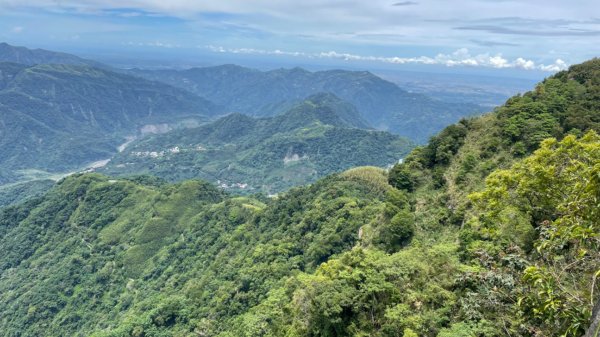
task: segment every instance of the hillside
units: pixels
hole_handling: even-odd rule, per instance
[[[2,302],[0,326],[4,334],[27,336],[52,335],[89,336],[92,332],[125,335],[133,334],[168,335],[185,333],[190,328],[220,330],[226,326],[220,324],[260,302],[271,288],[283,281],[293,271],[312,270],[331,255],[352,247],[357,239],[358,228],[381,210],[387,187],[382,172],[377,172],[380,182],[368,182],[352,177],[331,177],[311,187],[296,190],[275,201],[228,197],[207,183],[189,181],[176,185],[158,185],[122,180],[113,181],[97,175],[69,177],[42,199],[33,200],[2,212],[0,226],[1,275],[0,296]],[[148,331],[136,322],[148,319]],[[190,310],[186,318],[180,317],[181,310]],[[145,312],[144,317],[136,315],[139,309]],[[30,268],[37,268],[38,272],[30,274]]]
[[[63,64],[83,66],[89,66],[103,68],[108,68],[108,66],[96,61],[84,59],[71,54],[64,53],[45,50],[43,49],[29,49],[25,47],[13,46],[6,43],[0,43],[0,62],[4,62],[17,63],[26,65],[49,64]]]
[[[0,186],[0,208],[21,203],[26,200],[37,197],[42,195],[54,186],[55,181],[50,179],[39,179],[37,180],[33,180],[11,184],[8,184]]]
[[[238,112],[255,116],[270,116],[287,111],[290,107],[311,95],[321,92],[329,92],[354,105],[368,123],[377,129],[389,131],[422,143],[445,126],[456,122],[461,118],[484,111],[481,107],[472,104],[443,102],[423,95],[410,93],[401,89],[396,85],[380,78],[369,72],[335,70],[312,72],[299,68],[274,70],[265,72],[233,65],[225,65],[216,67],[196,68],[181,71],[171,70],[132,70],[133,74],[183,88],[202,96],[224,107],[230,112]]]
[[[372,165],[384,167],[395,163],[409,151],[411,143],[405,139],[385,132],[361,129],[367,126],[354,107],[330,94],[318,94],[310,97],[284,114],[268,118],[255,118],[235,113],[200,127],[178,130],[145,138],[130,144],[126,150],[115,156],[107,166],[100,171],[111,175],[150,174],[172,181],[194,178],[201,178],[235,192],[276,194],[290,187],[309,183],[328,174],[342,171],[355,166]]]
[[[54,172],[72,170],[94,161],[110,158],[116,151],[118,145],[124,142],[126,136],[136,135],[146,129],[163,129],[186,121],[197,123],[221,111],[213,104],[188,92],[163,84],[86,66],[56,65],[43,65],[29,66],[12,63],[0,63],[0,184],[24,178],[32,169]]]
[[[192,180],[170,185],[150,176],[119,180],[92,173],[67,177],[44,196],[0,211],[0,329],[6,336],[222,336],[373,336],[377,337],[524,336],[592,336],[600,319],[600,285],[597,281],[600,268],[600,135],[600,59],[594,59],[548,78],[532,91],[512,98],[494,112],[447,127],[429,143],[412,151],[403,162],[389,172],[371,167],[356,168],[321,179],[310,186],[295,188],[275,198],[233,197],[205,182]],[[233,139],[246,132],[242,127],[229,135]],[[231,119],[255,120],[234,114]]]
[[[600,195],[600,136],[600,59],[594,59],[560,72],[538,84],[534,90],[510,99],[493,113],[482,117],[462,121],[445,129],[425,146],[416,149],[390,172],[390,182],[396,187],[411,192],[416,227],[431,240],[432,233],[436,233],[436,241],[458,242],[457,254],[468,267],[454,277],[461,282],[454,290],[458,300],[453,309],[457,322],[446,336],[461,335],[512,336],[581,336],[590,324],[593,307],[596,322],[600,317],[597,277],[600,263],[598,234],[600,230],[598,199]]]

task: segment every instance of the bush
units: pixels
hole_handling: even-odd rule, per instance
[[[402,210],[395,215],[394,215],[388,223],[380,227],[378,242],[383,246],[386,251],[391,252],[397,251],[408,243],[414,234],[414,216],[409,210]]]
[[[410,192],[414,190],[416,184],[415,179],[412,173],[408,167],[404,164],[396,164],[390,171],[388,176],[388,180],[389,184],[398,189],[403,190]]]

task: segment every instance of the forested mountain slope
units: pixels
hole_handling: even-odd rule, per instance
[[[272,287],[285,282],[284,276],[303,270],[310,271],[334,254],[351,248],[358,238],[359,227],[375,220],[384,207],[385,195],[391,190],[382,171],[373,169],[375,181],[364,181],[359,174],[331,177],[312,186],[295,190],[277,200],[261,200],[229,197],[206,183],[190,181],[175,185],[157,185],[151,181],[114,180],[91,174],[68,178],[44,197],[3,211],[0,232],[2,258],[0,264],[1,330],[5,336],[89,336],[93,333],[106,334],[184,335],[206,329],[215,332],[223,330],[232,319],[260,302]]]
[[[448,127],[425,146],[414,150],[404,163],[395,167],[390,173],[390,183],[412,193],[416,226],[428,234],[434,228],[451,229],[450,237],[458,241],[461,260],[470,266],[457,277],[460,282],[455,291],[460,302],[454,308],[457,321],[454,334],[494,336],[512,335],[527,336],[580,336],[589,324],[593,306],[598,300],[597,272],[600,268],[599,242],[600,224],[598,215],[600,195],[600,137],[600,59],[594,59],[552,76],[541,83],[533,91],[510,99],[493,113]],[[549,137],[561,139],[543,141],[540,150],[540,141]]]
[[[82,165],[93,161],[110,158],[116,151],[117,146],[125,141],[126,136],[136,135],[144,125],[173,125],[187,120],[202,121],[221,111],[215,105],[186,91],[163,84],[86,66],[60,65],[43,65],[29,66],[12,63],[0,63],[0,184],[19,179],[17,170],[34,169],[56,172],[78,168]]]
[[[0,62],[5,62],[18,63],[27,65],[46,64],[63,64],[98,67],[103,68],[108,68],[108,66],[96,61],[84,59],[71,54],[64,53],[45,50],[43,49],[29,49],[24,47],[14,46],[4,43],[0,43]]]
[[[207,183],[192,180],[170,186],[148,176],[129,180],[86,174],[67,178],[45,196],[0,211],[0,304],[0,331],[7,336],[296,336],[582,336],[590,325],[593,305],[599,301],[600,244],[599,240],[600,160],[599,112],[600,60],[595,59],[556,74],[525,95],[513,98],[492,114],[451,125],[388,172],[374,168],[358,168],[320,180],[311,186],[295,188],[277,198],[230,197]]]
[[[294,186],[310,183],[323,176],[357,166],[370,165],[384,167],[394,164],[414,146],[407,139],[380,131],[361,129],[367,127],[354,107],[330,94],[316,94],[283,114],[267,118],[255,118],[235,113],[203,126],[179,130],[142,139],[129,145],[127,149],[114,157],[102,172],[114,175],[151,174],[172,181],[194,178],[201,178],[230,190],[247,194],[259,192],[274,194]]]
[[[29,199],[41,196],[51,188],[53,187],[56,181],[49,179],[37,179],[33,180],[4,185],[0,186],[0,207],[3,207],[20,203]]]
[[[225,65],[216,67],[196,68],[181,71],[171,70],[132,70],[133,74],[184,88],[225,107],[228,111],[260,116],[270,116],[287,111],[291,107],[311,95],[321,92],[329,92],[354,105],[365,120],[377,129],[390,131],[418,142],[425,142],[429,137],[451,123],[457,122],[460,118],[484,111],[481,107],[473,104],[467,104],[443,102],[421,94],[410,93],[368,72],[336,70],[312,72],[299,68],[274,70],[265,72],[233,65]]]

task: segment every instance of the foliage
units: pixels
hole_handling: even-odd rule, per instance
[[[311,185],[292,189],[274,198],[229,195],[205,182],[194,180],[171,184],[147,177],[113,179],[92,173],[67,177],[45,195],[0,210],[0,331],[7,336],[267,336],[581,336],[588,327],[591,308],[599,301],[598,277],[600,268],[598,233],[600,172],[600,138],[597,134],[599,60],[593,60],[547,79],[532,92],[513,98],[494,113],[458,123],[434,138],[429,145],[417,148],[387,178],[384,170],[366,166],[320,179]],[[238,141],[264,121],[233,114],[219,123],[235,125],[232,132],[218,127],[202,137]],[[322,124],[317,128],[300,131],[313,137],[336,127]],[[297,126],[292,119],[280,126],[289,132]],[[412,188],[395,189],[405,185],[407,176]],[[265,147],[260,160],[271,156]],[[550,134],[558,138],[537,142]],[[329,122],[342,120],[325,114]]]
[[[460,118],[486,111],[482,107],[469,103],[455,103],[437,100],[421,94],[407,92],[396,85],[366,71],[352,71],[336,70],[312,72],[300,68],[271,70],[266,72],[234,65],[213,66],[179,71],[175,70],[134,70],[133,73],[139,76],[181,87],[208,99],[222,106],[227,110],[261,117],[277,115],[286,111],[309,96],[324,92],[333,94],[355,106],[367,123],[378,129],[385,130],[404,136],[418,143],[422,143],[449,124],[457,122]]]
[[[272,291],[264,302],[252,309],[238,320],[231,336],[375,336],[424,335],[432,335],[448,321],[455,298],[451,290],[452,284],[451,276],[459,266],[451,245],[441,245],[428,248],[415,247],[390,255],[377,250],[355,248],[321,265],[314,274],[300,274],[288,280],[283,288]]]
[[[389,184],[400,190],[404,190],[408,192],[412,192],[415,187],[415,178],[414,178],[411,170],[407,166],[402,164],[398,164],[393,166],[389,173]]]
[[[22,179],[18,174],[4,174],[26,169],[35,169],[53,172],[62,172],[79,168],[94,161],[110,158],[117,151],[117,147],[126,136],[137,135],[141,127],[147,124],[175,124],[184,119],[204,119],[220,110],[211,103],[185,91],[162,84],[102,69],[77,65],[38,65],[30,66],[7,63],[0,63],[0,123],[3,127],[0,143],[0,185]]]
[[[522,308],[533,317],[533,324],[543,331],[558,331],[567,336],[579,336],[584,332],[590,317],[592,308],[597,299],[598,287],[594,281],[600,268],[600,254],[598,201],[600,196],[599,174],[600,166],[600,137],[591,131],[578,141],[572,134],[559,142],[552,139],[544,141],[539,149],[531,156],[507,170],[495,172],[487,180],[486,190],[473,196],[477,204],[484,212],[481,217],[483,230],[489,238],[502,237],[505,244],[516,243],[529,248],[534,239],[536,251],[533,255],[531,265],[524,270],[523,277],[526,286],[520,301]]]
[[[93,174],[68,177],[42,198],[4,209],[0,215],[0,274],[0,302],[8,304],[0,308],[0,330],[9,336],[68,335],[133,336],[137,335],[156,336],[191,333],[195,329],[213,329],[215,333],[231,327],[231,321],[265,299],[270,290],[281,285],[285,278],[301,271],[310,272],[331,256],[349,249],[357,243],[359,227],[375,220],[384,208],[385,193],[348,178],[330,177],[309,187],[295,189],[275,200],[261,201],[245,197],[229,197],[205,182],[189,181],[174,185],[140,184],[130,180],[116,180]]]
[[[316,95],[282,115],[268,118],[254,118],[239,114],[231,114],[212,123],[195,128],[179,130],[143,139],[130,145],[126,150],[115,157],[102,172],[120,176],[138,173],[154,174],[170,181],[179,181],[192,178],[201,178],[219,185],[230,191],[245,194],[261,192],[268,194],[279,193],[293,186],[311,183],[321,177],[357,166],[374,165],[384,167],[395,162],[412,148],[412,144],[406,139],[384,132],[356,128],[363,125],[360,121],[352,123],[346,122],[358,116],[355,109],[332,95]]]
[[[455,291],[459,298],[455,320],[464,324],[455,323],[442,333],[449,333],[494,336],[508,335],[541,336],[581,336],[588,326],[592,308],[598,299],[598,291],[594,276],[599,268],[597,256],[597,199],[595,185],[599,138],[586,130],[598,130],[598,105],[599,61],[595,59],[557,74],[538,85],[534,91],[512,98],[494,113],[460,123],[440,133],[426,147],[416,148],[396,169],[412,181],[414,190],[411,196],[415,218],[416,240],[422,240],[422,235],[457,235],[461,246],[458,254],[471,267],[456,277],[461,281]],[[542,141],[540,151],[540,140],[550,136],[560,139]]]
[[[53,180],[46,179],[44,180],[34,180],[26,182],[12,184],[0,186],[0,207],[3,207],[17,204],[29,199],[40,196],[50,189],[55,183]]]

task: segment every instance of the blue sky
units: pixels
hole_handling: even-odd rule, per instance
[[[600,1],[582,0],[511,1],[507,0],[420,0],[408,1],[390,0],[308,0],[298,1],[276,0],[230,0],[207,1],[161,0],[0,0],[0,40],[19,45],[59,50],[70,50],[123,54],[207,56],[261,58],[273,60],[284,59],[291,63],[362,64],[399,69],[416,68],[490,69],[511,71],[551,73],[600,54]]]

